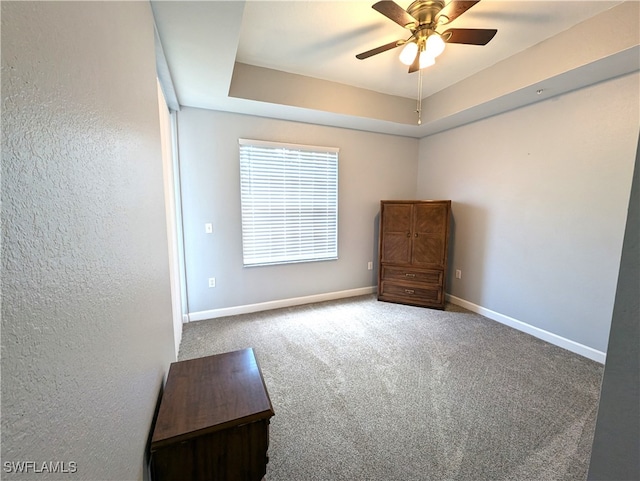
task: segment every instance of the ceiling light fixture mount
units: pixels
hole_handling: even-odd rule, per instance
[[[445,4],[444,0],[416,0],[408,7],[406,11],[412,17],[418,21],[418,25],[425,25],[436,24],[438,13],[444,8]]]

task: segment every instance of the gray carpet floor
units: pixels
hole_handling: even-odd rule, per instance
[[[379,302],[372,295],[185,324],[179,358],[184,360],[253,346],[276,413],[271,422],[267,481],[398,480],[519,480],[585,480],[587,474],[603,369],[601,365],[454,305],[443,311]]]

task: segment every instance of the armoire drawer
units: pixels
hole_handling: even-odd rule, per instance
[[[393,281],[416,282],[422,284],[427,284],[431,285],[442,286],[443,282],[443,270],[431,269],[422,269],[406,268],[394,266],[388,266],[382,265],[381,281]]]
[[[381,284],[381,291],[379,294],[381,298],[389,298],[402,299],[411,302],[431,304],[443,304],[443,290],[440,286],[412,285],[405,283],[384,282],[384,280]]]

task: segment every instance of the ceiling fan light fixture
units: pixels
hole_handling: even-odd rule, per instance
[[[427,37],[426,44],[426,51],[429,55],[435,59],[438,56],[444,51],[445,47],[445,43],[439,34],[435,33]]]
[[[412,65],[418,52],[418,45],[413,42],[408,42],[404,47],[400,55],[400,61],[404,64],[408,66]]]

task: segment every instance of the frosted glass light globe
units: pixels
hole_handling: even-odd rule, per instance
[[[408,66],[412,65],[418,52],[418,46],[415,42],[410,42],[405,45],[402,51],[399,58],[402,63]]]
[[[426,45],[426,52],[428,52],[430,56],[434,58],[438,56],[443,52],[445,47],[445,43],[442,39],[439,34],[432,34],[427,38]]]

